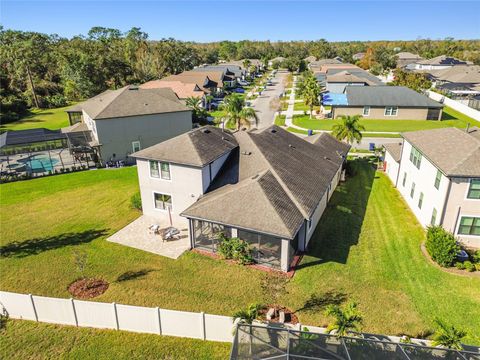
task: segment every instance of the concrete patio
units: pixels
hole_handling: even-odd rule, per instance
[[[131,247],[153,253],[170,258],[176,259],[182,255],[185,251],[190,249],[190,242],[188,228],[186,224],[174,223],[173,226],[180,230],[179,239],[163,241],[161,235],[155,234],[148,228],[154,224],[159,225],[161,230],[171,226],[162,219],[153,219],[143,215],[107,239],[108,241]]]

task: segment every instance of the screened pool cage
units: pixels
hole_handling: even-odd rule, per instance
[[[480,353],[428,347],[418,345],[394,342],[381,340],[377,336],[370,335],[361,337],[338,337],[331,335],[281,328],[242,324],[238,324],[231,352],[230,360],[318,360],[322,359],[343,360],[374,360],[378,359],[407,360],[439,359],[446,360],[480,360]]]
[[[87,134],[81,133],[69,134],[64,133],[59,130],[37,129],[28,129],[30,130],[10,131],[6,132],[0,135],[0,162],[2,179],[9,178],[13,179],[20,176],[27,175],[32,177],[50,174],[89,168],[95,165],[98,160],[97,150],[88,145]]]

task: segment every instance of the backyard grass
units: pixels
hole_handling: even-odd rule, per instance
[[[2,359],[20,359],[24,360],[35,359],[163,359],[202,359],[206,360],[215,359],[228,359],[230,351],[231,344],[149,334],[139,334],[130,332],[70,327],[25,321],[13,320],[8,322],[6,330],[0,334],[0,344]]]
[[[275,125],[280,126],[285,126],[286,116],[284,115],[277,115],[275,118],[274,123]]]
[[[109,290],[94,300],[227,315],[252,303],[267,301],[260,287],[264,272],[189,252],[174,260],[105,241],[106,237],[136,218],[140,214],[131,208],[129,199],[138,189],[136,168],[81,172],[1,185],[0,205],[3,211],[0,220],[2,290],[68,298],[67,286],[79,276],[72,259],[73,249],[84,249],[88,255],[87,275],[100,277],[110,282]],[[424,232],[385,175],[374,171],[370,163],[359,160],[352,163],[357,173],[336,190],[311,242],[311,248],[288,285],[288,292],[278,301],[296,311],[303,324],[324,325],[328,322],[323,313],[326,304],[343,302],[352,299],[358,301],[365,318],[363,326],[364,331],[391,334],[405,333],[416,336],[431,329],[436,316],[468,331],[467,343],[480,344],[480,279],[448,274],[430,264],[421,254],[420,245],[424,238]],[[126,272],[139,272],[139,277],[119,282],[119,277]],[[33,335],[24,342],[35,341]]]
[[[366,131],[393,132],[413,131],[431,129],[451,127],[465,128],[469,122],[471,126],[480,126],[480,122],[473,119],[450,108],[446,107],[443,113],[443,121],[423,120],[387,120],[361,119],[360,123],[365,127]],[[341,119],[329,120],[324,120],[310,119],[308,115],[294,115],[293,120],[293,124],[307,129],[320,130],[331,130],[334,125],[340,123]]]
[[[51,109],[34,109],[26,116],[15,122],[8,123],[0,125],[0,131],[21,130],[35,128],[45,128],[53,130],[68,126],[69,126],[68,114],[64,111],[73,106],[73,104],[66,107]]]
[[[296,102],[294,105],[294,110],[303,111],[309,111],[310,109],[309,105],[308,107],[303,101],[301,102]],[[314,112],[315,110],[319,110],[319,106],[314,106],[313,108]]]
[[[400,134],[392,133],[373,133],[363,132],[362,134],[364,138],[371,138],[375,137],[388,138],[401,138]],[[302,134],[307,135],[309,131],[292,127],[288,127],[287,130],[294,133]]]

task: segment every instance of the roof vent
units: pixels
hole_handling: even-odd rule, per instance
[[[276,133],[277,131],[277,130],[272,128],[270,131],[272,133]]]
[[[253,180],[259,177],[259,174],[257,174],[255,175],[251,178]]]
[[[244,151],[243,150],[242,155],[250,155],[253,154],[249,151]]]
[[[129,90],[139,90],[139,87],[135,85],[131,85],[129,88]]]
[[[330,160],[330,158],[326,156],[324,156],[325,161],[326,160]]]
[[[148,103],[144,103],[144,106],[148,106]]]
[[[289,148],[296,149],[294,148],[296,147],[291,144],[289,144]]]
[[[202,132],[206,134],[209,134],[211,131],[208,129],[203,129]]]

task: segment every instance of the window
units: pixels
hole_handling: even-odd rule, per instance
[[[369,116],[370,108],[370,106],[364,106],[363,109],[363,116]]]
[[[407,178],[407,174],[408,173],[404,172],[403,180],[402,182],[402,186],[405,187]]]
[[[398,107],[392,106],[388,106],[384,108],[386,109],[385,110],[384,115],[387,116],[397,116],[398,111]]]
[[[436,208],[433,208],[430,224],[433,225],[431,226],[435,225],[436,222],[437,212]]]
[[[415,183],[413,182],[411,187],[410,196],[413,200],[415,189]]]
[[[439,169],[438,171],[437,169],[437,172],[434,185],[436,189],[440,189],[439,188],[442,174]]]
[[[158,209],[163,210],[172,209],[172,199],[170,195],[167,195],[158,193],[154,193],[154,198],[155,208]]]
[[[460,222],[458,233],[464,235],[475,235],[480,236],[480,218],[476,217],[472,217],[462,216]]]
[[[141,150],[141,148],[140,141],[133,141],[132,144],[132,148],[133,152],[136,152]]]
[[[410,160],[419,170],[420,168],[421,161],[422,159],[422,155],[418,150],[413,147],[412,146],[410,156]]]
[[[467,196],[468,199],[480,199],[480,179],[471,179],[470,182],[470,184]]]
[[[170,174],[170,170],[169,163],[163,162],[160,163],[161,173],[161,178],[166,180],[170,180],[171,179]]]
[[[156,178],[160,178],[160,177],[165,180],[169,180],[171,179],[170,174],[170,170],[169,163],[163,162],[154,161],[150,161],[150,176]]]
[[[156,161],[149,161],[150,169],[150,176],[155,178],[159,178],[160,177],[159,170],[158,162]]]
[[[421,192],[419,198],[418,204],[418,208],[420,209],[422,208],[424,195],[423,192]]]

